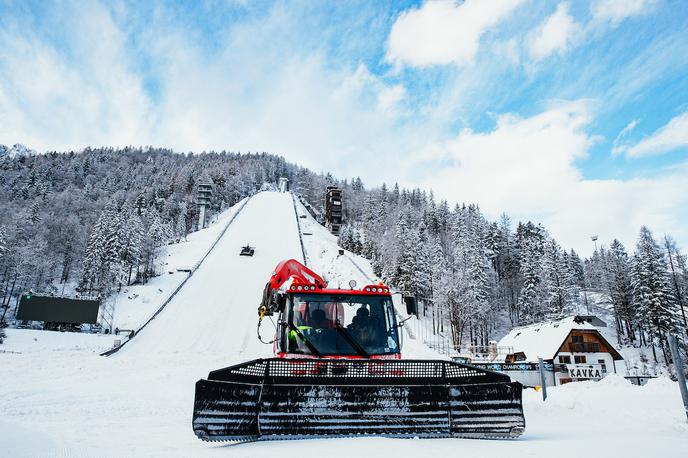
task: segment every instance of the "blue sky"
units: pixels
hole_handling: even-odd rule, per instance
[[[541,220],[564,245],[589,253],[592,233],[607,243],[615,236],[631,246],[642,223],[650,226],[658,236],[671,232],[685,248],[688,239],[688,2],[663,0],[540,1],[528,0],[405,2],[366,1],[226,2],[0,2],[0,144],[22,143],[39,150],[60,150],[95,145],[159,145],[186,151],[217,149],[272,152],[319,171],[331,171],[341,177],[361,176],[367,185],[398,182],[403,186],[420,186],[454,202],[477,202],[491,218],[505,211],[517,219]]]

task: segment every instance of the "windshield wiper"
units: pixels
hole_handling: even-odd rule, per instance
[[[301,339],[305,344],[311,353],[320,358],[324,357],[321,352],[308,340],[298,327],[296,327],[293,323],[288,321],[287,324],[291,330],[295,332]]]
[[[356,351],[358,354],[364,358],[369,358],[370,356],[364,349],[351,335],[340,323],[339,319],[335,321],[336,325],[336,329],[340,330],[342,334],[349,343]]]

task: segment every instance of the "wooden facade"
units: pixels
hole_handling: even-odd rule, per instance
[[[587,329],[572,329],[557,351],[553,362],[567,368],[564,372],[559,374],[558,382],[563,384],[579,380],[594,380],[602,378],[612,372],[616,373],[616,366],[615,361],[623,359],[616,349],[605,339],[599,331]]]
[[[623,359],[619,353],[613,347],[597,330],[577,330],[573,329],[557,351],[557,354],[564,352],[573,354],[578,353],[598,353],[602,352],[611,354],[614,360],[619,360]]]

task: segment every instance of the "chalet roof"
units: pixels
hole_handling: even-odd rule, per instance
[[[596,327],[607,327],[607,324],[603,320],[596,316],[592,315],[577,315],[573,318],[580,320],[590,323]]]
[[[498,347],[512,347],[514,352],[524,352],[527,361],[534,361],[541,357],[546,360],[554,358],[572,330],[599,332],[592,324],[574,315],[563,319],[543,322],[515,328],[499,341]],[[600,338],[606,342],[604,338],[600,333]],[[612,345],[608,346],[613,349]]]

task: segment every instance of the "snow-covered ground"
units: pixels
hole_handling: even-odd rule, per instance
[[[572,384],[550,389],[548,401],[542,404],[539,392],[526,391],[524,403],[527,426],[525,435],[514,441],[462,440],[401,440],[378,438],[296,441],[245,444],[236,446],[204,443],[196,439],[191,429],[194,382],[212,369],[237,360],[237,353],[189,356],[176,354],[105,358],[83,353],[54,353],[44,359],[29,358],[24,355],[0,354],[0,365],[3,369],[0,402],[0,444],[13,444],[12,448],[0,447],[0,456],[181,456],[312,457],[391,456],[448,456],[493,457],[552,457],[608,456],[639,457],[682,457],[688,448],[688,430],[676,384],[661,378],[643,387],[633,386],[621,378],[611,376],[602,381]]]
[[[43,353],[51,351],[85,351],[99,353],[112,348],[115,342],[123,337],[109,334],[72,333],[66,332],[37,330],[29,329],[9,329],[5,329],[7,337],[0,347],[0,353]]]
[[[256,456],[349,456],[454,456],[491,457],[612,455],[628,457],[683,456],[688,448],[688,431],[676,384],[662,378],[637,388],[619,377],[610,377],[598,383],[578,383],[550,389],[546,404],[534,390],[525,392],[526,434],[516,441],[444,440],[402,440],[373,438],[272,442],[235,445],[201,443],[190,429],[195,382],[214,369],[253,358],[271,355],[272,348],[256,340],[256,311],[264,285],[279,259],[302,257],[291,195],[279,193],[261,193],[252,198],[209,256],[167,308],[121,351],[108,359],[84,351],[41,351],[0,354],[0,456]],[[368,263],[349,254],[339,257],[335,239],[309,218],[301,219],[305,247],[314,269],[325,274],[332,287],[335,280],[345,286],[352,277],[362,286],[372,274]],[[404,348],[405,355],[433,354],[409,337]],[[248,241],[256,247],[255,257],[238,257],[239,248]],[[267,337],[271,331],[269,321],[262,330]]]

